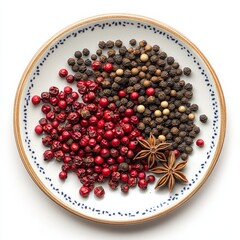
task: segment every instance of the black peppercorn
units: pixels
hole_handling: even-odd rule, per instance
[[[116,64],[121,64],[122,63],[122,59],[123,59],[121,55],[120,54],[116,54],[113,56],[113,60],[114,60]]]
[[[144,131],[146,135],[149,135],[152,129],[150,129],[152,128],[148,126],[144,129],[146,130]]]
[[[174,62],[172,65],[172,66],[174,69],[178,69],[179,67],[179,63],[178,62]]]
[[[113,57],[116,53],[117,52],[113,49],[110,49],[110,51],[109,49],[107,53],[109,57]]]
[[[82,74],[78,72],[74,75],[74,79],[77,81],[81,80],[82,78]]]
[[[111,87],[112,87],[112,89],[116,91],[120,90],[120,85],[118,83],[114,82]]]
[[[178,144],[180,144],[182,142],[182,138],[180,137],[175,137],[174,142]]]
[[[104,88],[111,88],[111,84],[110,81],[106,80],[105,79],[102,83],[101,81],[101,86]]]
[[[87,69],[85,72],[86,75],[88,76],[92,76],[93,75],[93,71],[91,69]]]
[[[156,105],[155,104],[151,104],[149,105],[149,108],[153,112],[158,109],[159,107]],[[155,103],[155,101],[156,99],[154,99],[154,103]],[[154,117],[156,116],[154,115]],[[155,98],[155,97],[154,97]]]
[[[156,137],[160,134],[159,133],[158,129],[154,127],[152,130],[152,134]]]
[[[138,91],[137,92],[142,89],[142,85],[140,84],[136,84],[132,87],[134,87],[134,91]]]
[[[99,60],[101,63],[105,63],[107,61],[107,57],[105,55],[101,55],[99,58]]]
[[[187,154],[191,154],[193,150],[194,149],[190,146],[186,146],[185,151]]]
[[[116,40],[115,42],[115,46],[119,48],[122,46],[123,42],[120,40]]]
[[[125,55],[127,51],[126,47],[120,47],[119,50],[119,54],[123,56],[124,55]]]
[[[155,101],[155,97],[153,96],[149,96],[147,99],[147,103],[149,104],[153,104]]]
[[[127,87],[126,91],[128,94],[134,92],[134,87],[130,86],[128,87]]]
[[[90,59],[86,59],[85,62],[84,62],[86,66],[90,66],[91,64],[92,63]]]
[[[197,134],[201,133],[200,132],[200,128],[198,126],[194,126],[193,129],[193,131]]]
[[[100,49],[96,50],[96,54],[97,56],[101,56],[102,55],[102,51],[103,50]]]
[[[139,96],[138,99],[139,104],[142,104],[146,102],[146,98],[143,96]]]
[[[132,101],[128,101],[127,105],[126,106],[127,108],[131,108],[135,105]]]
[[[164,60],[165,58],[166,60],[167,54],[165,52],[161,52],[159,55],[160,58]]]
[[[152,51],[158,52],[160,49],[161,48],[157,45],[153,45],[152,49],[154,50]]]
[[[183,70],[183,74],[187,76],[189,76],[191,73],[191,69],[188,67],[184,67]]]
[[[159,93],[158,96],[159,100],[161,100],[161,101],[165,100],[166,96],[166,95],[163,91]]]
[[[92,54],[91,56],[91,60],[93,60],[93,61],[97,59],[97,55],[96,54]]]
[[[123,98],[120,100],[121,104],[122,105],[126,106],[128,102],[128,99],[127,98]]]
[[[148,70],[150,74],[154,74],[156,71],[156,67],[154,65],[150,65],[148,68]]]
[[[145,129],[145,124],[142,122],[141,122],[137,125],[137,129],[142,131],[143,130]]]
[[[199,118],[202,123],[206,123],[208,119],[208,117],[204,114],[202,114],[202,116],[201,114]]]
[[[138,79],[135,77],[130,77],[129,80],[129,85],[133,86],[134,85],[138,82]],[[140,90],[140,89],[139,88],[139,90]]]
[[[173,57],[169,56],[168,58],[167,56],[167,63],[170,65],[172,65],[174,62],[175,61]]]
[[[109,97],[111,94],[111,90],[109,89],[104,89],[102,92],[102,96],[104,96]]]
[[[180,68],[176,70],[176,72],[177,76],[181,76],[182,74],[182,68],[181,70]]]
[[[191,111],[192,111],[196,112],[198,109],[198,105],[196,104],[191,104],[191,106],[189,107]]]
[[[122,63],[124,67],[130,67],[131,65],[131,61],[127,58],[123,58]],[[130,70],[130,72],[131,72],[131,71]]]
[[[106,47],[106,43],[104,41],[100,41],[98,44],[98,46],[100,49],[104,49]]]
[[[129,170],[129,166],[128,163],[124,162],[123,162],[121,163],[120,163],[118,167],[118,171],[127,172]]]
[[[82,53],[84,56],[88,56],[90,53],[89,49],[85,48],[84,48],[82,52]]]
[[[192,91],[193,87],[192,84],[188,83],[183,87],[188,91]]]
[[[81,51],[76,51],[74,54],[75,57],[77,58],[81,58],[82,56],[82,55]]]
[[[85,62],[83,58],[80,58],[77,60],[77,64],[80,65],[84,64],[84,62]]]
[[[184,140],[186,144],[187,145],[191,145],[193,143],[193,139],[190,137],[185,137]]]
[[[114,42],[110,40],[106,42],[106,47],[109,48],[113,48],[114,46]]]
[[[73,66],[75,63],[75,59],[73,58],[69,58],[67,62],[69,66]]]
[[[151,123],[151,118],[149,117],[144,117],[142,121],[143,121],[144,124],[149,125],[150,121]]]
[[[150,110],[146,108],[143,114],[143,116],[147,116],[147,117],[151,115],[151,111]]]
[[[147,41],[145,40],[143,40],[139,42],[139,46],[141,47],[145,47],[147,45]]]
[[[126,107],[122,105],[119,107],[119,112],[122,113],[126,111]]]
[[[188,155],[186,153],[182,153],[181,156],[182,161],[183,160],[187,160],[188,159]]]
[[[79,70],[79,65],[75,64],[72,66],[72,71],[74,72],[78,72]]]

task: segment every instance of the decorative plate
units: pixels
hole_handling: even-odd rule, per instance
[[[174,210],[188,200],[204,183],[212,171],[218,159],[223,143],[225,134],[226,112],[224,98],[219,81],[211,65],[198,48],[184,36],[172,28],[155,20],[141,16],[113,14],[90,18],[71,25],[55,35],[43,45],[30,62],[23,75],[16,94],[14,117],[14,126],[16,142],[22,160],[29,174],[42,191],[60,206],[77,215],[94,221],[114,224],[133,223],[141,222],[161,216]],[[58,176],[61,166],[57,161],[48,162],[43,160],[44,147],[41,142],[41,137],[37,136],[34,129],[39,119],[43,116],[39,107],[31,103],[32,96],[48,90],[53,84],[61,89],[68,84],[59,78],[58,73],[59,69],[69,67],[66,60],[72,56],[76,50],[87,48],[95,52],[100,40],[104,41],[121,39],[126,46],[133,37],[138,41],[145,40],[150,44],[156,44],[170,56],[174,57],[181,67],[186,66],[190,67],[192,71],[191,76],[185,80],[192,83],[194,96],[191,101],[198,104],[199,110],[196,114],[195,123],[202,129],[198,137],[204,139],[205,143],[204,147],[200,148],[193,144],[193,152],[189,157],[189,162],[183,173],[188,177],[188,184],[176,184],[171,193],[165,188],[158,190],[154,190],[154,184],[149,184],[147,189],[143,190],[137,187],[133,189],[127,194],[122,193],[120,189],[113,191],[106,185],[105,189],[106,193],[103,199],[98,199],[92,194],[85,198],[81,197],[78,191],[81,184],[74,174],[69,174],[67,181],[62,181]],[[199,116],[202,112],[208,116],[208,121],[205,125],[199,121]]]

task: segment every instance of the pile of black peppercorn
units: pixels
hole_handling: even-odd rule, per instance
[[[186,83],[185,79],[191,75],[191,69],[188,67],[180,68],[180,64],[172,56],[168,56],[166,52],[162,51],[158,45],[150,45],[144,40],[138,42],[134,39],[131,39],[127,48],[121,40],[111,41],[100,41],[98,44],[98,50],[93,54],[86,48],[81,51],[76,51],[73,58],[68,58],[68,63],[74,73],[74,81],[93,79],[95,82],[98,77],[105,79],[99,83],[101,87],[101,91],[99,91],[99,97],[107,96],[109,103],[114,102],[120,111],[124,112],[128,108],[132,108],[139,119],[138,129],[142,132],[144,137],[148,138],[151,131],[159,141],[166,141],[172,143],[170,150],[178,150],[182,159],[186,161],[193,150],[192,146],[194,139],[200,131],[199,127],[194,124],[195,112],[198,111],[198,105],[190,102],[193,96],[193,87],[191,83]],[[110,62],[113,66],[113,70],[110,73],[103,70],[93,70],[90,65],[95,61],[99,61],[102,65]],[[147,95],[145,91],[149,88],[154,88],[154,94]],[[206,115],[200,115],[200,121],[204,123],[208,120]],[[137,100],[131,98],[132,92],[137,92],[138,96]],[[119,90],[125,91],[127,96],[119,97]],[[142,111],[138,110],[140,104]]]

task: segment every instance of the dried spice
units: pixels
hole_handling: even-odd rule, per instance
[[[187,162],[188,161],[182,161],[176,164],[175,162],[176,160],[175,154],[172,150],[169,154],[169,156],[167,162],[161,162],[162,166],[158,166],[148,170],[151,172],[158,174],[164,174],[158,181],[155,187],[156,188],[160,188],[166,185],[167,183],[169,191],[172,192],[172,190],[175,184],[176,180],[178,181],[187,183],[188,181],[184,174],[180,171],[186,166]]]
[[[208,119],[208,117],[204,114],[202,114],[202,116],[201,114],[199,118],[202,123],[206,123]]]
[[[138,138],[137,140],[143,149],[135,156],[133,160],[143,159],[147,158],[148,160],[148,167],[151,168],[154,164],[156,159],[157,160],[162,161],[166,161],[166,159],[165,155],[162,151],[167,149],[171,144],[165,142],[157,144],[156,138],[154,137],[152,133],[150,133],[150,136],[148,140],[140,139]]]

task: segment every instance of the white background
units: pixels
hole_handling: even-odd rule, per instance
[[[239,227],[240,202],[239,197],[239,171],[240,167],[239,148],[239,111],[239,46],[240,20],[237,2],[232,0],[224,1],[187,1],[183,0],[159,1],[131,1],[127,0],[115,1],[111,0],[71,1],[50,1],[6,0],[0,2],[0,111],[1,115],[0,128],[0,239],[5,240],[18,238],[27,240],[34,239],[56,239],[60,240],[67,239],[139,239],[169,239],[219,239],[226,239],[230,235],[237,239]],[[23,165],[18,154],[14,139],[12,122],[15,93],[22,74],[28,63],[38,49],[54,34],[70,24],[87,17],[107,13],[130,13],[144,15],[166,23],[179,31],[190,39],[205,55],[217,73],[225,95],[228,118],[225,142],[220,158],[214,170],[205,184],[188,202],[168,215],[143,224],[118,226],[95,223],[80,218],[66,211],[53,202],[37,187],[28,174]]]

